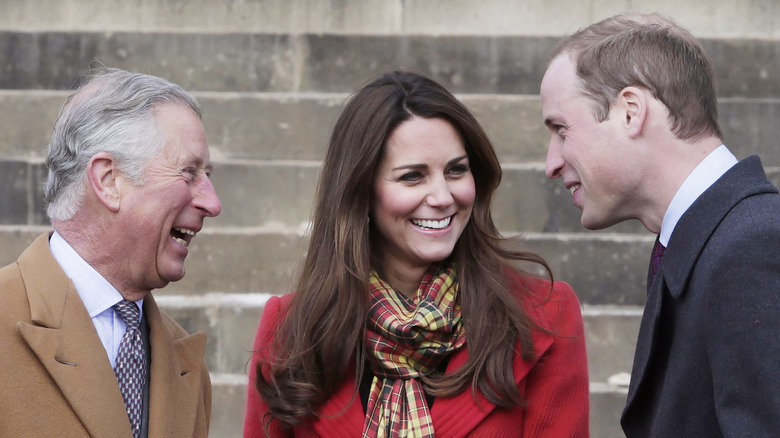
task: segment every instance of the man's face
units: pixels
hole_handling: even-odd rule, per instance
[[[562,54],[553,60],[542,81],[541,94],[543,118],[551,134],[545,172],[549,178],[563,178],[564,186],[571,191],[573,203],[582,210],[581,224],[587,229],[602,229],[635,216],[633,196],[642,181],[641,174],[640,155],[633,151],[630,142],[626,142],[624,119],[618,108],[613,107],[607,120],[599,122],[596,118],[592,101],[585,97],[579,87],[574,64],[568,54]]]
[[[184,264],[190,242],[201,229],[205,218],[217,216],[221,210],[221,204],[210,179],[211,166],[204,128],[196,114],[186,106],[178,104],[163,104],[155,110],[157,126],[166,141],[163,152],[149,162],[145,174],[145,184],[137,187],[125,179],[120,208],[122,230],[129,235],[118,237],[127,240],[125,251],[116,258],[124,260],[125,268],[121,268],[120,281],[126,281],[125,291],[145,291],[166,286],[169,282],[181,280],[185,273]]]

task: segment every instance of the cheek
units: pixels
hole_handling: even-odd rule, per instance
[[[374,204],[373,202],[372,212],[376,219],[380,221],[386,221],[409,215],[416,210],[420,203],[420,200],[413,190],[400,190],[397,188],[391,188],[383,187],[375,189]]]
[[[470,209],[474,203],[476,195],[476,190],[473,176],[470,176],[459,181],[458,184],[453,187],[452,194],[455,199],[461,207]]]

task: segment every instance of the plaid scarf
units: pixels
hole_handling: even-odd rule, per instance
[[[415,438],[435,436],[432,422],[419,377],[435,369],[437,364],[452,352],[463,346],[466,340],[462,323],[460,306],[455,303],[458,287],[454,268],[433,265],[425,274],[413,300],[396,291],[373,271],[369,279],[370,308],[365,343],[368,354],[375,359],[371,363],[374,377],[368,399],[363,437],[372,438],[385,437],[389,438],[402,437]]]

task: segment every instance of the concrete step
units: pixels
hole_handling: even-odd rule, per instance
[[[672,16],[691,29],[696,36],[778,38],[777,18],[780,14],[780,7],[772,0],[757,0],[749,2],[714,0],[681,4],[675,0],[658,0],[651,2],[638,2],[587,0],[566,3],[565,13],[543,0],[508,2],[504,0],[463,0],[456,2],[445,0],[345,0],[324,2],[317,0],[232,0],[218,4],[205,0],[139,0],[131,4],[98,0],[61,0],[53,3],[46,0],[4,0],[4,12],[0,17],[0,29],[31,30],[66,30],[166,32],[170,31],[215,33],[228,32],[395,34],[558,35],[569,33],[582,26],[628,9],[646,12],[661,12]]]
[[[217,34],[192,33],[78,32],[31,32],[1,31],[0,36],[0,62],[4,67],[0,73],[0,89],[70,89],[74,81],[90,65],[100,62],[110,66],[147,72],[165,77],[190,89],[202,91],[249,92],[327,92],[348,93],[367,80],[386,70],[405,67],[434,76],[451,91],[459,93],[516,94],[537,94],[548,54],[559,38],[540,36],[457,36],[293,34],[241,33]],[[703,39],[703,45],[713,61],[719,83],[719,94],[724,97],[780,98],[780,84],[772,74],[780,63],[780,40],[736,39]]]
[[[324,156],[329,136],[347,93],[271,93],[195,92],[204,109],[204,122],[213,159],[217,161],[246,160],[291,160],[320,161]],[[488,133],[501,160],[505,164],[515,163],[544,162],[550,134],[541,121],[541,104],[537,95],[459,94],[459,98],[470,108]],[[69,92],[60,90],[0,90],[0,157],[41,158],[45,156],[46,146],[56,114]],[[780,152],[776,140],[780,135],[780,125],[775,123],[780,111],[780,98],[722,98],[719,107],[724,140],[739,158],[755,153],[761,155],[766,166],[780,166]]]
[[[260,292],[282,294],[293,290],[295,277],[300,267],[301,258],[306,249],[306,237],[296,232],[266,228],[209,229],[207,225],[191,244],[186,267],[187,273],[184,279],[156,292],[157,295],[196,295],[211,292],[237,293]],[[545,258],[552,268],[556,280],[566,281],[573,286],[583,304],[598,305],[644,305],[646,272],[654,237],[650,235],[591,233],[526,233],[509,246],[535,252]],[[21,251],[40,233],[48,229],[44,226],[0,226],[0,247],[5,249],[0,255],[0,266],[13,262]],[[535,273],[542,273],[534,266],[526,268]],[[596,262],[599,269],[593,269]]]

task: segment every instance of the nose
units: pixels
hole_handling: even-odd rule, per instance
[[[548,147],[548,151],[545,164],[545,173],[547,177],[552,179],[560,177],[564,165],[564,161],[561,152],[561,144],[553,138],[551,139]]]
[[[201,179],[200,183],[193,199],[193,205],[200,210],[204,212],[206,217],[214,217],[220,214],[221,210],[221,203],[212,182],[210,178],[206,177]]]
[[[454,201],[449,182],[443,177],[431,182],[429,192],[426,198],[427,204],[433,207],[441,208],[450,206]]]

